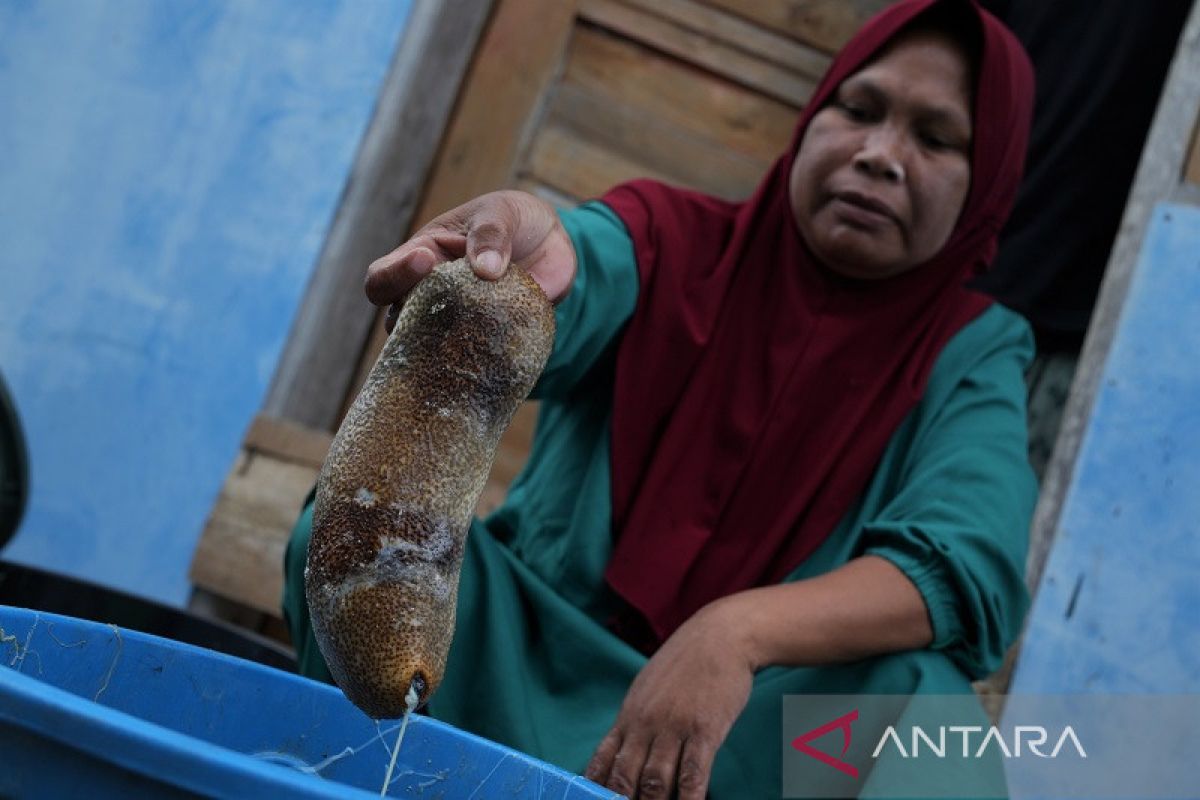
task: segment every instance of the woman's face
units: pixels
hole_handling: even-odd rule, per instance
[[[803,136],[790,176],[789,190],[793,214],[801,234],[817,258],[837,273],[854,278],[882,278],[902,273],[932,258],[948,240],[964,204],[970,184],[972,129],[968,62],[957,44],[942,33],[916,30],[896,41],[874,60],[842,82],[828,104],[815,114]]]

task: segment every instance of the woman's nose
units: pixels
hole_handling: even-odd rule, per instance
[[[884,127],[871,132],[867,137],[859,151],[855,155],[853,161],[854,168],[862,174],[896,183],[903,182],[906,175],[902,157],[902,145],[897,134]]]

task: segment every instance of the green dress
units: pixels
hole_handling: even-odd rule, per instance
[[[612,545],[610,495],[609,428],[616,342],[636,303],[638,277],[631,240],[616,214],[598,202],[561,215],[579,258],[573,291],[556,308],[558,331],[550,361],[533,394],[542,403],[530,460],[496,513],[472,524],[462,570],[457,627],[443,684],[428,706],[432,716],[579,773],[614,720],[626,690],[647,659],[615,636],[602,624],[620,604],[602,578]],[[716,758],[710,791],[713,798],[771,797],[780,794],[782,694],[969,694],[970,682],[995,670],[1020,628],[1028,603],[1023,577],[1028,529],[1037,490],[1026,456],[1024,371],[1033,356],[1032,335],[1022,318],[995,304],[953,338],[939,356],[924,397],[894,434],[866,491],[835,531],[787,580],[819,576],[865,553],[884,557],[901,569],[919,589],[928,607],[935,640],[928,648],[826,668],[767,668],[757,675],[749,701]],[[311,505],[296,525],[286,558],[285,608],[304,674],[329,680],[312,636],[303,592],[303,569],[311,519]]]

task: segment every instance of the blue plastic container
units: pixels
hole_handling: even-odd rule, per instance
[[[366,717],[335,688],[223,654],[111,626],[0,605],[0,798],[91,797],[378,798],[400,722],[376,723]],[[592,783],[520,753],[424,717],[414,716],[409,723],[388,794],[392,798],[536,798],[568,800],[618,797]]]

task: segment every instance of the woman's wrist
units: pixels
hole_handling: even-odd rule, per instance
[[[770,591],[780,586],[742,591],[715,601],[701,610],[700,614],[711,615],[714,626],[718,629],[730,648],[739,654],[750,671],[755,673],[767,667],[783,663],[787,650],[780,647],[781,638],[788,637],[788,633],[782,630],[773,610],[774,603]]]

